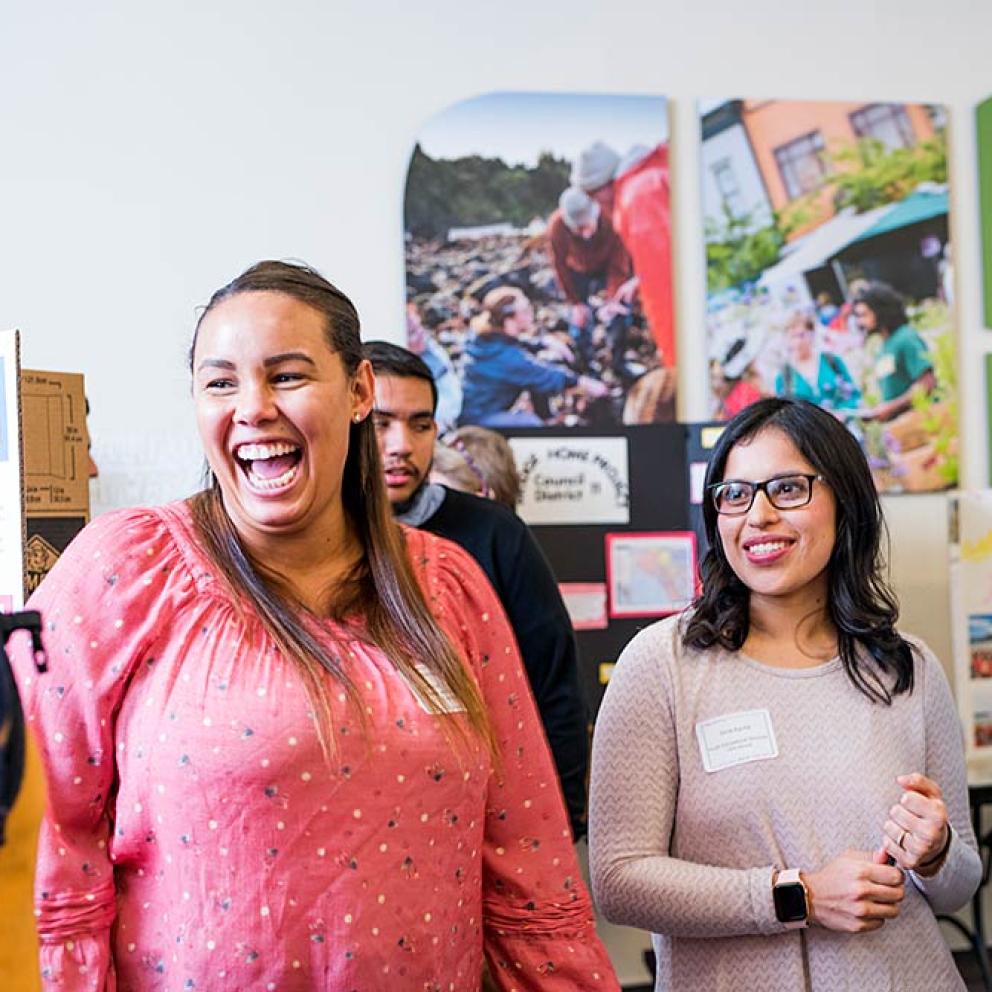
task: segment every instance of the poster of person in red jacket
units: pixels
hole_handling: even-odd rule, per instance
[[[432,118],[419,132],[408,170],[405,201],[405,248],[408,315],[418,330],[409,343],[431,367],[438,366],[439,407],[451,423],[503,428],[545,426],[597,426],[673,421],[675,417],[676,350],[672,293],[667,103],[663,97],[496,93],[458,103]]]

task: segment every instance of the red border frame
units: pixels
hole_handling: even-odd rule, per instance
[[[685,607],[660,610],[628,609],[618,608],[615,602],[612,566],[612,546],[614,542],[633,539],[661,538],[676,539],[690,544],[694,591],[699,589],[697,541],[695,531],[662,531],[660,532],[613,532],[605,534],[605,548],[608,614],[610,618],[624,619],[629,618],[663,617],[679,612]]]
[[[570,617],[574,630],[604,630],[608,628],[610,616],[608,584],[604,582],[583,582],[561,582],[557,584],[563,600],[567,599],[566,590],[578,592],[582,591],[589,592],[595,591],[597,595],[602,593],[604,601],[603,608],[603,623],[577,621]]]

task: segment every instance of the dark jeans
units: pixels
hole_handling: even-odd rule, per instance
[[[620,375],[624,368],[624,346],[632,318],[629,312],[615,315],[605,326],[605,332],[611,355],[611,366],[615,374]],[[592,339],[595,320],[591,314],[583,327],[569,321],[569,334],[575,345],[576,356],[582,368],[588,370],[594,357]],[[580,292],[585,301],[605,289],[605,282],[601,276],[572,272],[579,286]]]

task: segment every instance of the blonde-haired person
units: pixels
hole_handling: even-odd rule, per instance
[[[520,496],[520,479],[510,444],[503,436],[492,430],[475,426],[466,426],[444,435],[435,445],[431,476],[431,481],[456,489],[492,499],[515,511]]]
[[[599,381],[564,368],[542,362],[530,355],[519,340],[532,331],[534,324],[534,306],[521,290],[511,286],[501,286],[488,292],[482,302],[482,311],[471,320],[473,334],[466,347],[466,361],[463,374],[464,401],[459,423],[496,427],[540,426],[545,422],[533,412],[511,409],[524,391],[539,396],[549,396],[576,387],[593,399],[607,395],[608,387]]]
[[[15,645],[15,669],[48,772],[49,806],[41,833],[36,903],[43,973],[64,992],[174,989],[477,988],[484,951],[500,990],[617,989],[578,875],[555,774],[513,638],[498,601],[473,560],[453,544],[394,524],[385,491],[372,419],[373,375],[362,354],[357,313],[348,298],[309,267],[263,261],[217,291],[199,319],[190,356],[197,421],[212,475],[209,488],[183,502],[101,515],[72,543],[31,601],[43,616],[51,669],[44,685],[32,678],[28,645]]]

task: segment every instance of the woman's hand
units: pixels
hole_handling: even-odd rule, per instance
[[[810,901],[810,922],[832,930],[854,933],[871,931],[880,928],[886,920],[897,918],[904,895],[904,875],[900,869],[884,863],[878,863],[878,856],[868,852],[848,850],[815,873],[803,873],[802,878],[806,885]]]
[[[588,396],[592,398],[600,398],[609,394],[609,387],[601,381],[582,374],[578,380],[577,384],[580,390]]]
[[[888,818],[883,825],[883,849],[903,869],[914,870],[925,876],[935,874],[943,860],[940,856],[946,847],[950,828],[941,790],[935,782],[919,773],[898,776],[897,781],[904,790],[899,802],[890,809]]]
[[[579,303],[572,306],[571,317],[571,321],[577,328],[584,328],[591,317],[591,309],[586,303]]]

